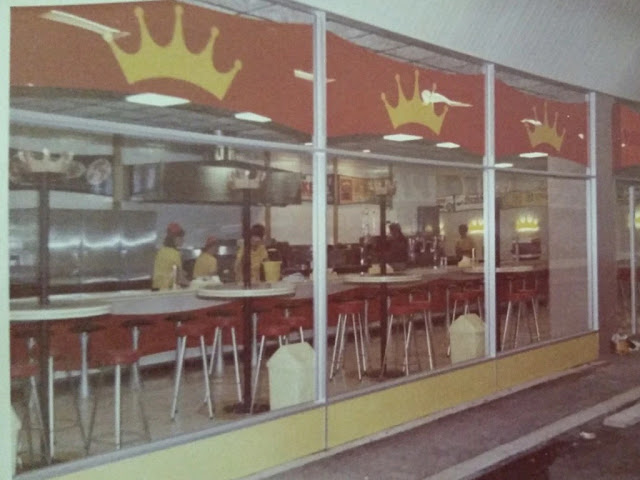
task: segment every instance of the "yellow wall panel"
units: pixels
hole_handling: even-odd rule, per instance
[[[325,439],[325,408],[321,407],[178,446],[57,477],[62,480],[146,480],[173,480],[177,478],[224,480],[238,478],[353,441],[452,407],[483,398],[495,393],[575,366],[598,359],[598,334],[593,333],[568,340],[435,375],[360,396],[332,403],[326,407],[327,435]]]
[[[444,409],[480,398],[495,392],[495,367],[492,361],[448,372],[377,392],[331,404],[328,408],[328,448],[334,447],[428,415]]]
[[[172,480],[184,478],[189,480],[210,479],[222,480],[237,478],[243,476],[300,458],[324,449],[325,413],[324,407],[308,411],[174,447],[58,477],[62,480]]]
[[[586,363],[596,360],[599,354],[598,333],[593,333],[536,349],[502,357],[496,360],[497,368],[497,389],[502,390]]]

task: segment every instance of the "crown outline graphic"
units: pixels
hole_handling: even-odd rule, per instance
[[[529,122],[525,123],[524,124],[531,146],[532,147],[545,143],[549,145],[559,152],[562,146],[565,134],[566,134],[566,127],[560,135],[557,129],[558,116],[558,112],[555,113],[553,125],[550,125],[548,119],[548,109],[547,102],[544,102],[544,113],[542,122],[539,121],[537,113],[536,106],[532,107],[535,121],[535,125],[530,125]]]
[[[235,77],[242,67],[242,60],[236,59],[231,69],[226,72],[220,72],[215,68],[213,59],[215,44],[219,34],[219,30],[216,26],[211,27],[209,40],[203,49],[195,53],[191,52],[187,47],[184,40],[183,16],[184,8],[180,5],[174,6],[175,18],[173,34],[169,44],[162,46],[157,44],[150,33],[144,17],[144,9],[138,6],[133,10],[138,22],[140,33],[140,46],[137,52],[129,53],[122,50],[117,44],[112,33],[103,34],[103,39],[108,43],[128,83],[133,84],[142,80],[158,78],[168,78],[180,80],[193,84],[212,94],[219,100],[223,100]]]
[[[395,77],[398,93],[398,101],[395,107],[391,106],[386,97],[385,92],[380,95],[392,124],[395,129],[404,124],[416,123],[425,126],[438,135],[440,131],[446,115],[449,109],[448,105],[444,105],[443,112],[439,115],[435,113],[435,105],[431,102],[427,103],[423,102],[419,90],[419,70],[414,70],[414,88],[412,97],[408,99],[405,94],[400,83],[400,75],[396,73]],[[432,94],[436,92],[436,83],[432,83]]]
[[[535,232],[539,231],[539,219],[534,216],[530,214],[524,214],[517,218],[515,228],[517,232]]]

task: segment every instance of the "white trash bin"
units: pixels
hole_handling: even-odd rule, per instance
[[[270,409],[272,410],[311,401],[314,399],[314,350],[307,342],[296,343],[284,345],[277,350],[267,362],[269,381],[269,387]]]
[[[18,445],[21,426],[21,421],[12,406],[12,429],[13,449],[12,453],[13,465],[13,470],[14,476],[16,472],[17,460]]]
[[[482,357],[485,355],[485,324],[477,314],[468,314],[460,316],[453,321],[450,327],[451,359],[452,363],[460,362]]]

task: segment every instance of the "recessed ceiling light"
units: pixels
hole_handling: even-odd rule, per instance
[[[362,152],[365,153],[369,153],[372,151],[369,149],[363,149]]]
[[[546,157],[549,155],[543,152],[525,152],[527,153],[523,153],[519,154],[519,157],[526,158],[539,158]]]
[[[311,142],[305,142],[304,145],[307,146],[311,146],[314,144]]]
[[[254,122],[263,123],[271,122],[271,118],[264,116],[251,112],[239,112],[234,115],[237,119],[250,121]]]
[[[422,136],[405,134],[392,134],[388,135],[385,135],[383,138],[386,140],[401,142],[407,141],[418,140],[423,138]]]
[[[185,104],[190,102],[188,99],[172,96],[153,93],[141,93],[128,96],[124,99],[128,102],[152,106],[165,107],[173,106]]]
[[[495,168],[509,168],[513,167],[513,164],[508,162],[502,162],[494,164]]]
[[[458,148],[460,147],[460,145],[452,142],[441,142],[436,144],[436,147],[451,149]]]
[[[298,69],[294,69],[294,77],[312,82],[313,82],[314,78],[314,77],[313,73],[305,71]],[[332,78],[327,78],[326,82],[329,83],[336,81]]]

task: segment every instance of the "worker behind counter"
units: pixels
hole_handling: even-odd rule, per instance
[[[170,222],[167,227],[166,234],[162,247],[157,251],[154,262],[152,281],[152,290],[164,290],[189,285],[183,268],[181,255],[179,249],[183,245],[185,232],[179,224],[175,222]]]
[[[458,229],[460,237],[457,241],[455,245],[455,253],[459,262],[465,256],[471,259],[474,253],[475,248],[475,244],[473,240],[468,236],[468,228],[466,224],[461,224]]]
[[[203,246],[200,254],[196,260],[194,265],[193,274],[194,279],[201,277],[210,277],[218,274],[218,267],[217,260],[214,254],[217,244],[217,239],[213,236],[209,236],[206,240],[205,245]]]
[[[265,227],[260,224],[254,224],[250,230],[250,248],[251,282],[256,283],[260,282],[260,276],[262,263],[268,259],[268,253],[264,243]],[[238,250],[235,262],[235,277],[237,282],[242,282],[243,276],[243,260],[245,248],[243,244]]]
[[[403,233],[399,224],[397,223],[391,223],[389,226],[390,235],[387,239],[387,243],[385,257],[386,262],[391,265],[394,271],[399,271],[404,270],[407,266],[409,250],[408,249],[408,240]]]

